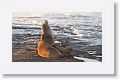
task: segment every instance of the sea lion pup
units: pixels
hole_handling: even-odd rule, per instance
[[[43,24],[41,29],[42,33],[40,40],[38,44],[38,48],[37,51],[38,49],[38,54],[42,57],[48,58],[55,59],[62,57],[62,55],[60,51],[52,46],[54,44],[54,40],[51,29],[50,28],[48,24],[48,22],[49,21],[45,20],[44,24]]]

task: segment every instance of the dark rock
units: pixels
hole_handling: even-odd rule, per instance
[[[66,57],[68,58],[65,57],[57,59],[50,59],[44,58],[39,56],[34,49],[28,49],[30,48],[26,49],[13,49],[12,60],[14,62],[85,62],[83,60],[79,60],[75,59],[72,57]]]

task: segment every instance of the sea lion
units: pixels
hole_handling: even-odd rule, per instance
[[[46,58],[50,58],[54,59],[55,57],[55,59],[63,56],[59,50],[52,46],[54,43],[54,39],[52,34],[52,30],[50,28],[48,24],[48,22],[46,19],[45,22],[43,24],[41,29],[42,33],[40,40],[38,44],[38,49],[37,47],[38,54],[42,57]]]

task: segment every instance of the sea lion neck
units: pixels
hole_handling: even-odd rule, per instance
[[[45,42],[46,43],[53,44],[54,43],[54,39],[52,33],[52,29],[51,31],[49,24],[48,26],[48,21],[46,19],[43,25],[42,24],[41,32],[42,32],[41,36],[41,40]]]

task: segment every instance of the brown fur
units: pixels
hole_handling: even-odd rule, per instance
[[[38,53],[41,57],[50,58],[60,58],[58,57],[62,56],[61,52],[57,49],[52,46],[54,44],[54,40],[51,29],[50,28],[48,25],[48,21],[46,20],[44,24],[42,26],[42,30],[41,28],[42,33],[40,41],[38,44],[38,48],[37,51],[38,49]]]
[[[73,49],[70,47],[64,48],[66,47],[62,47],[58,44],[54,44],[53,46],[59,50],[62,54],[63,55],[66,57],[69,57],[73,55],[72,52],[73,54]]]

